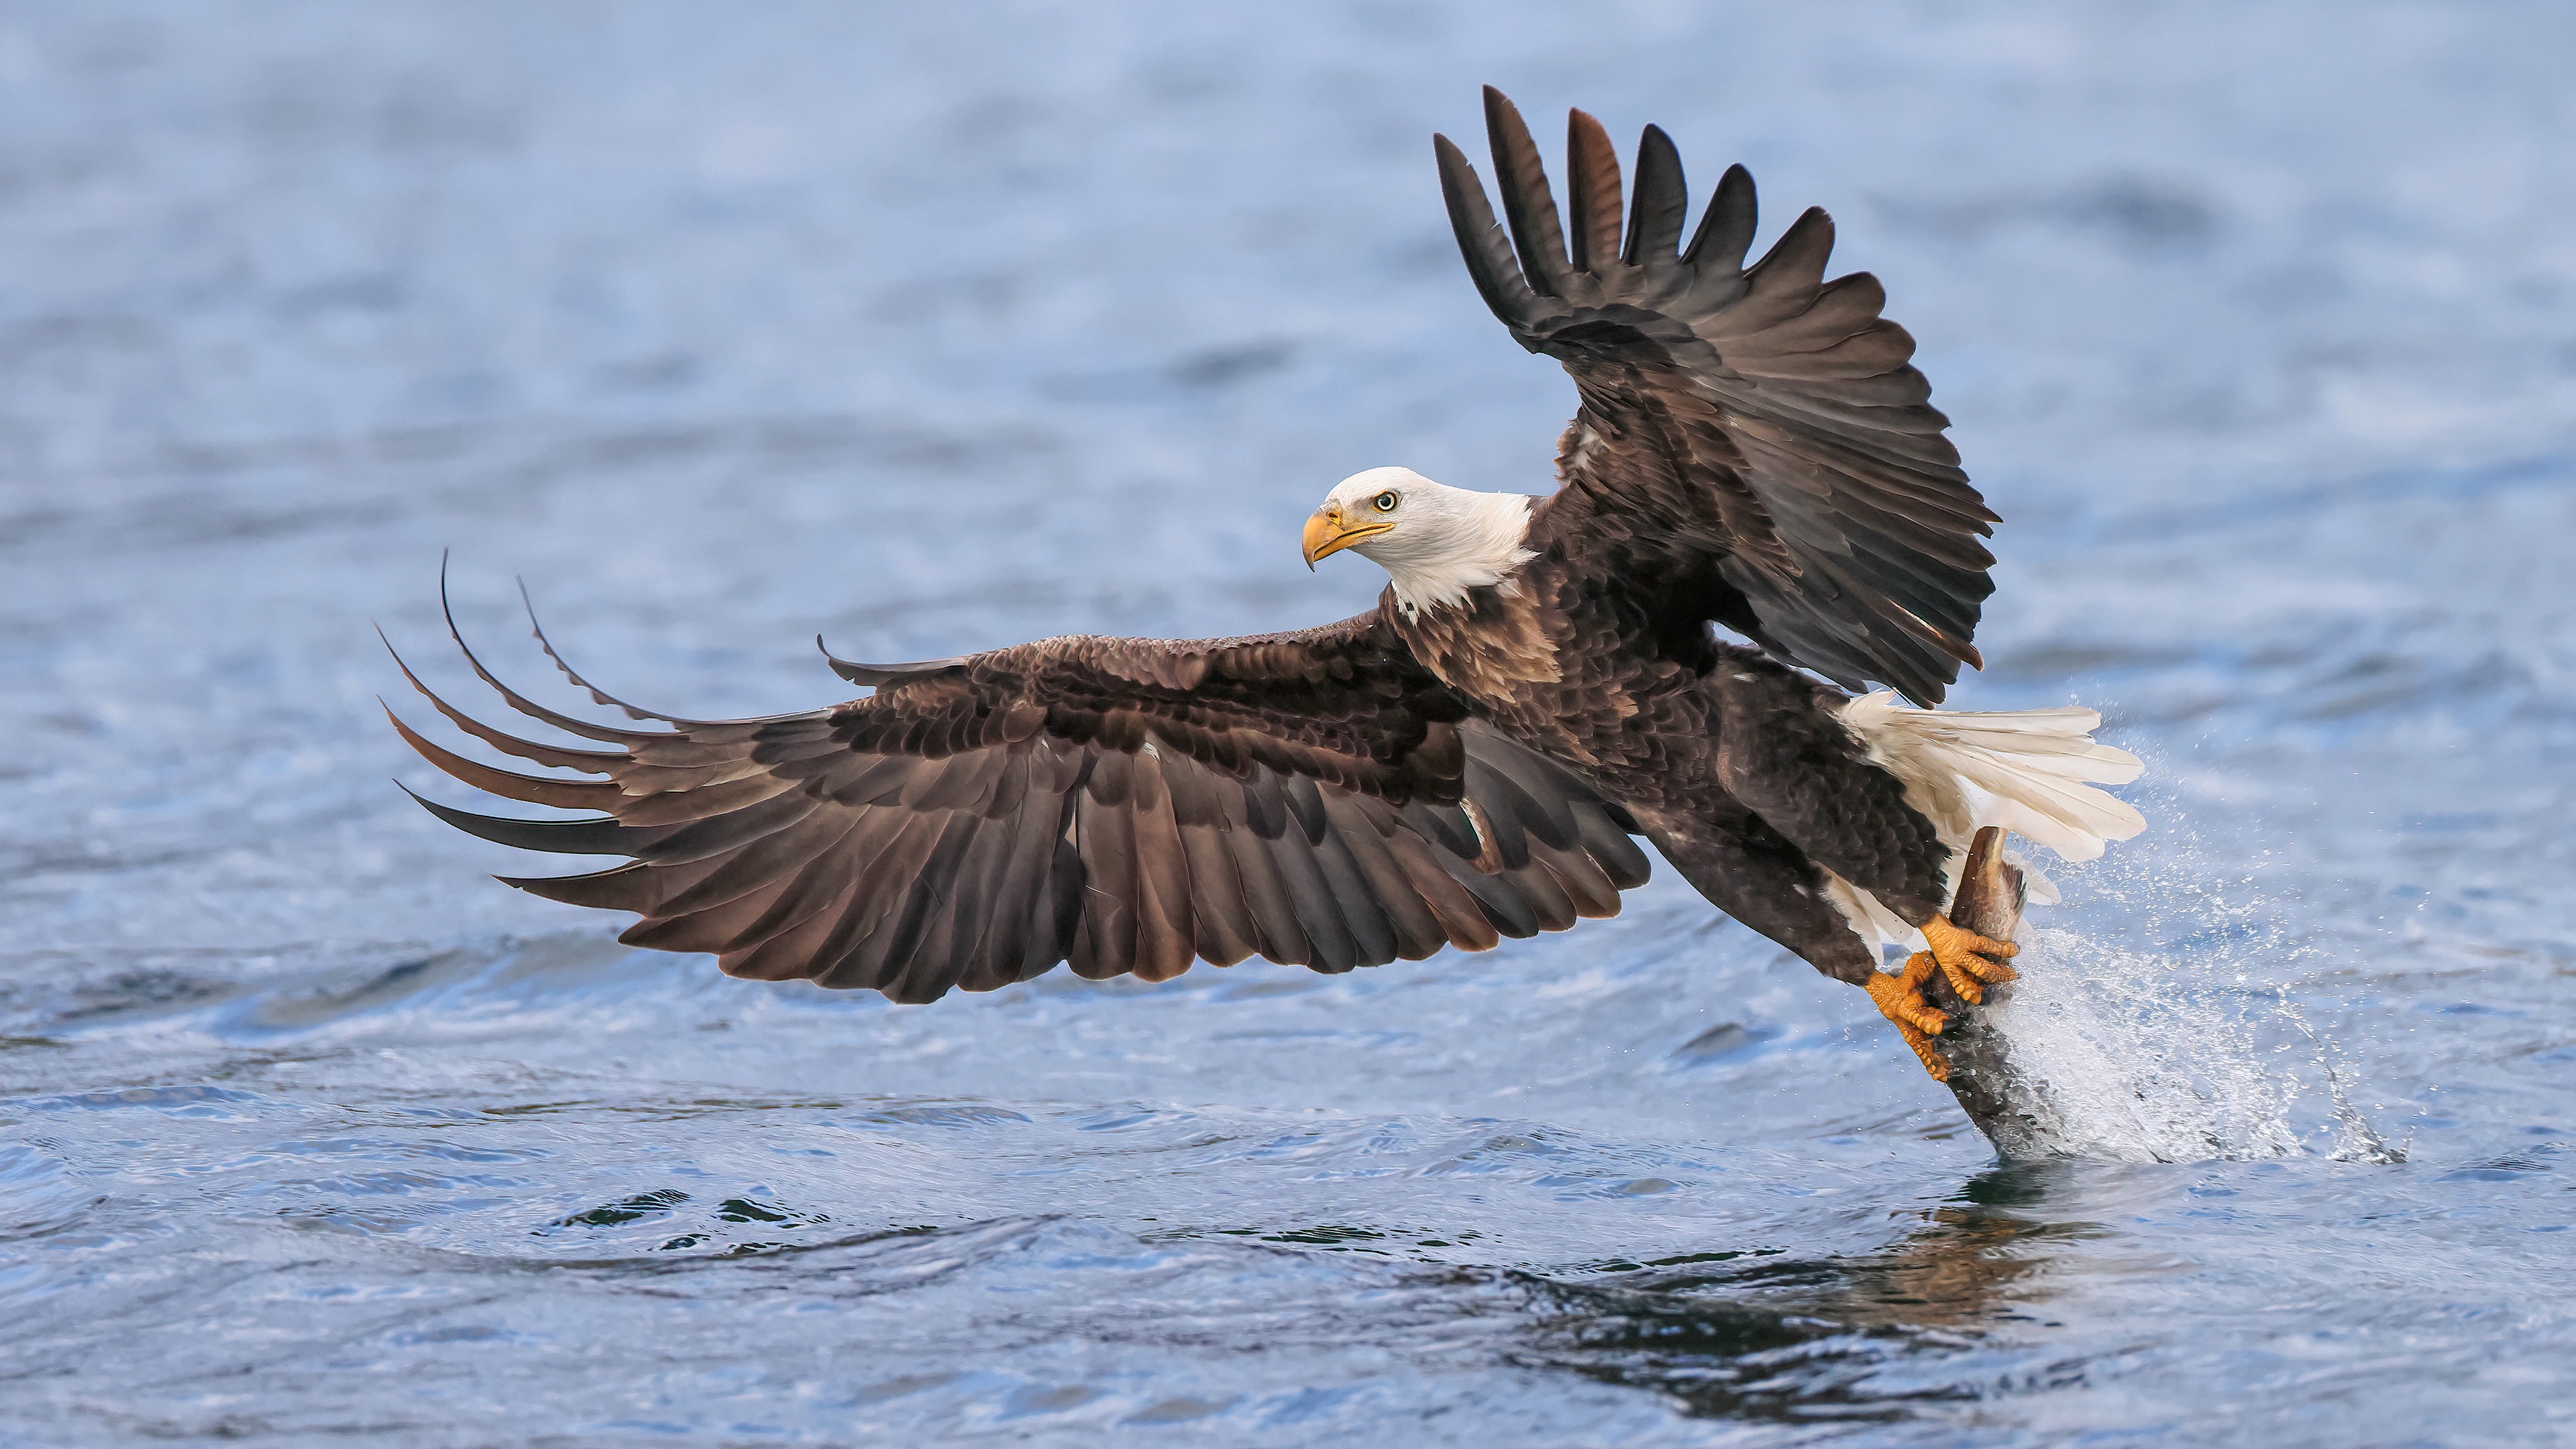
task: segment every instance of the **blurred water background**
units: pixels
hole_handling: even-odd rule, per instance
[[[2574,1443],[2576,806],[2576,146],[2576,12],[2559,5],[1189,6],[124,3],[0,5],[0,1442],[1489,1445]],[[2085,1160],[2002,1169],[1861,999],[1712,913],[1668,876],[1573,934],[1332,979],[1256,963],[1152,987],[1051,978],[927,1008],[721,979],[710,961],[621,949],[612,920],[512,893],[485,873],[557,868],[447,832],[385,780],[445,790],[385,728],[373,696],[405,699],[368,621],[468,700],[433,609],[446,546],[465,628],[520,685],[552,691],[509,582],[524,574],[553,635],[605,687],[684,715],[769,713],[842,698],[809,641],[861,658],[922,658],[1065,632],[1207,635],[1312,624],[1367,605],[1375,569],[1298,566],[1303,515],[1346,472],[1397,461],[1459,486],[1539,490],[1572,390],[1486,316],[1455,259],[1429,161],[1434,128],[1480,148],[1476,85],[1496,82],[1542,119],[1570,104],[1673,131],[1701,189],[1744,160],[1776,229],[1810,202],[1841,220],[1838,268],[1877,272],[2004,527],[1972,709],[2087,701],[2148,761],[2151,833],[2062,881],[2029,964],[2060,1085],[2092,1093]]]

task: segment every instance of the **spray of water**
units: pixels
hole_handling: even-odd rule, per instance
[[[2402,1160],[2403,1148],[2383,1140],[2348,1094],[2343,1043],[2314,1031],[2291,996],[2297,978],[2325,964],[2321,947],[2290,935],[2284,912],[2259,889],[2260,870],[2228,878],[2208,869],[2194,837],[2182,830],[2068,876],[2069,922],[2024,921],[2019,983],[1990,1010],[1989,1025],[2006,1043],[2013,1104],[2046,1155],[2116,1161],[2157,1162],[2268,1158],[2306,1151],[2366,1162]]]
[[[2004,1037],[2021,1104],[2051,1152],[2076,1158],[2162,1162],[2276,1156],[2295,1150],[2299,1141],[2289,1113],[2296,1090],[2269,1070],[2244,1021],[2209,1014],[2166,963],[2098,946],[2069,931],[2024,927],[2020,985],[1994,1009],[1989,1024]]]

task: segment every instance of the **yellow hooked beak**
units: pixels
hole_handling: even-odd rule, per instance
[[[1346,521],[1338,505],[1328,505],[1311,515],[1303,530],[1303,555],[1311,570],[1320,559],[1392,528],[1393,522],[1373,519],[1353,524]]]

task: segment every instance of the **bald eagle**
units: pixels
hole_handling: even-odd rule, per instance
[[[1580,397],[1547,498],[1453,488],[1397,467],[1346,478],[1303,525],[1307,563],[1347,550],[1383,566],[1391,582],[1369,613],[1304,631],[1210,641],[1065,637],[960,657],[886,666],[830,660],[867,698],[742,722],[670,718],[591,692],[651,728],[606,727],[538,706],[470,663],[513,709],[603,748],[570,748],[516,738],[429,697],[456,726],[506,754],[601,780],[519,775],[460,757],[394,721],[408,743],[460,782],[518,801],[601,812],[591,819],[522,821],[422,803],[452,825],[515,848],[627,858],[597,874],[506,881],[545,898],[640,915],[624,942],[715,955],[730,975],[876,990],[907,1004],[1024,981],[1067,961],[1083,977],[1163,979],[1252,957],[1336,973],[1606,918],[1649,873],[1641,835],[1712,905],[1868,996],[1937,1077],[1943,1015],[1921,992],[1936,971],[1973,1004],[2014,948],[1956,927],[1942,913],[1971,832],[1998,823],[2076,859],[2142,828],[2137,812],[2091,785],[2133,779],[2138,761],[2090,740],[2093,712],[1940,713],[1990,591],[1992,513],[1966,477],[1875,278],[1823,279],[1834,226],[1810,208],[1753,264],[1754,182],[1730,167],[1686,245],[1683,168],[1664,131],[1645,129],[1624,209],[1618,158],[1598,121],[1573,111],[1562,218],[1526,124],[1508,99],[1488,88],[1485,114],[1505,227],[1460,149],[1435,136],[1437,171],[1470,278],[1516,341],[1563,364]],[[1880,965],[1889,942],[1919,948],[1893,973]]]

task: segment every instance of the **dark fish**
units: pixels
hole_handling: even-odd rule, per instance
[[[1991,1010],[2011,997],[2011,982],[1985,986],[1982,1003],[1971,1005],[1958,996],[1941,973],[1935,971],[1925,986],[1926,999],[1950,1016],[1946,1029],[1933,1039],[1934,1049],[1950,1066],[1947,1083],[1972,1121],[2006,1160],[2046,1157],[2053,1152],[2045,1125],[2052,1117],[2035,1085],[2015,1071],[2008,1041],[1995,1022]],[[2025,900],[2023,871],[2003,859],[2003,830],[1986,826],[1974,837],[1949,914],[1953,924],[2000,942],[2014,940]]]

